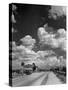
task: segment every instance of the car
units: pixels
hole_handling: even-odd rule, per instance
[[[24,65],[23,70],[23,72],[27,75],[28,75],[32,74],[33,70],[33,66],[30,64],[26,64],[28,65]]]
[[[29,64],[24,65],[26,64],[22,62],[21,65],[21,72],[25,73],[23,74],[29,75],[36,71],[38,67],[38,66],[35,65],[35,63]]]

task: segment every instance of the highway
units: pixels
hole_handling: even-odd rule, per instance
[[[34,86],[45,85],[49,85],[62,84],[62,83],[59,78],[57,78],[55,74],[52,72],[35,72],[30,75],[26,75],[22,76],[12,79],[12,82],[14,87],[23,86]]]

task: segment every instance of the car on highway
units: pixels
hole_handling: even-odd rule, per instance
[[[23,72],[28,75],[31,74],[32,74],[33,70],[33,69],[32,65],[28,64],[26,65],[24,65]]]
[[[31,63],[33,64],[28,64],[24,65],[26,64],[21,64],[23,67],[22,72],[27,75],[29,75],[33,73],[35,70],[36,72],[37,66],[36,67],[35,63]]]

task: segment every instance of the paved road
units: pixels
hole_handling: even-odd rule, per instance
[[[48,79],[46,85],[51,85],[62,84],[62,83],[59,78],[57,78],[55,74],[52,72],[50,72],[48,76]]]
[[[12,81],[13,85],[14,86],[32,86],[45,85],[59,84],[63,83],[56,77],[56,75],[52,72],[39,72],[35,73],[30,74],[32,75],[27,75],[25,76],[16,78],[12,80],[13,82]]]

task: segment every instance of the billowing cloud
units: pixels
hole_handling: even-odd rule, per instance
[[[58,37],[66,37],[66,33],[65,29],[58,29],[57,33]]]
[[[39,29],[38,27],[38,38],[42,41],[45,36],[48,35],[48,32],[46,32],[44,27],[40,27]]]
[[[37,64],[35,65],[39,65],[43,64],[46,59],[45,57],[47,56],[47,57],[52,55],[56,55],[55,54],[52,50],[44,51],[38,51],[36,52],[30,49],[25,47],[26,46],[20,45],[21,46],[16,46],[15,42],[12,42],[13,51],[12,52],[12,59],[13,61],[17,60],[20,61],[24,61],[26,63],[33,63],[33,62]]]
[[[16,33],[18,31],[16,30],[15,30],[12,26],[12,33]]]
[[[58,29],[56,33],[49,33],[42,27],[43,28],[39,28],[38,31],[38,36],[41,44],[44,45],[48,45],[52,47],[50,48],[59,48],[65,51],[66,49],[66,31],[63,29]]]
[[[17,48],[16,50],[16,45],[15,41],[12,41],[11,46],[12,44],[12,52],[16,52]]]
[[[66,66],[66,60],[62,57],[64,56],[59,56],[58,61],[59,59],[59,65],[62,66]]]
[[[58,47],[65,51],[66,49],[66,31],[63,29],[58,29],[57,34],[55,36],[56,39],[58,44]],[[56,37],[57,36],[59,37]]]
[[[42,58],[45,58],[47,56],[56,55],[54,54],[56,53],[51,50],[47,50],[43,51],[37,51],[37,55]]]
[[[27,60],[34,58],[36,58],[36,53],[32,50],[28,48],[26,48],[26,47],[22,45],[18,46],[16,46],[15,42],[12,42],[12,57],[14,61],[16,59],[21,60],[25,60],[29,59]]]
[[[28,63],[32,64],[33,62],[40,68],[44,69],[49,68],[55,66],[64,66],[66,65],[66,61],[65,61],[63,57],[62,59],[62,56],[58,58],[56,53],[52,50],[52,48],[59,48],[64,51],[66,50],[66,31],[63,29],[58,29],[56,33],[50,33],[46,31],[46,28],[42,27],[41,26],[38,30],[38,35],[40,43],[44,46],[47,45],[49,45],[50,48],[51,46],[51,50],[47,50],[43,51],[41,50],[40,52],[40,50],[36,52],[33,50],[32,50],[34,46],[34,45],[36,42],[36,40],[34,39],[29,35],[26,36],[21,39],[20,38],[21,44],[22,45],[17,46],[14,40],[12,43],[12,61],[17,61],[15,62],[20,61],[19,66],[21,65],[21,61],[22,61],[26,64]]]
[[[12,4],[12,11],[15,11],[17,9],[16,5]]]
[[[16,23],[15,17],[13,13],[12,13],[11,17],[12,23]]]
[[[24,46],[23,45],[17,46],[13,40],[12,45],[13,49],[12,54],[12,61],[13,65],[12,63],[13,67],[11,68],[19,68],[21,64],[22,61],[26,64],[30,63],[29,64],[35,63],[40,69],[45,69],[55,66],[65,65],[65,62],[62,57],[57,58],[57,57],[54,51],[53,50],[49,50],[41,51],[40,50],[36,52],[28,48],[27,48]]]
[[[58,59],[56,53],[52,50],[48,50],[42,51],[44,50],[40,50],[36,52],[33,50],[33,49],[35,45],[36,41],[34,38],[31,37],[33,36],[27,35],[21,39],[20,38],[21,44],[22,45],[17,46],[14,40],[12,43],[12,61],[14,66],[17,67],[18,63],[20,67],[20,64],[21,66],[20,61],[22,61],[26,63],[33,63],[33,62],[41,68],[47,69],[45,68],[48,67],[48,69],[50,65],[51,67],[54,66],[65,65],[65,61],[63,57],[64,56],[60,56]],[[54,49],[55,48],[57,49],[58,48],[64,51],[66,51],[66,33],[65,29],[62,28],[57,30],[58,31],[53,33],[53,30],[50,31],[52,32],[47,31],[46,28],[48,27],[46,23],[44,26],[45,27],[39,27],[38,30],[38,34],[37,32],[39,40],[39,44],[41,43],[42,46],[46,46],[46,45]],[[56,18],[64,15],[66,15],[66,7],[59,7],[53,6],[49,11],[49,18],[58,19]],[[12,22],[15,23],[16,23],[15,16],[14,16],[15,14],[14,13],[17,8],[14,4],[13,6],[12,9],[12,16],[11,16],[12,18]],[[12,28],[12,32],[15,32],[14,28]]]
[[[22,42],[22,46],[23,44],[26,48],[33,49],[36,42],[36,40],[34,39],[29,35],[28,35],[23,38],[19,40]]]
[[[16,5],[12,4],[12,12],[11,19],[12,23],[16,23],[16,22],[15,18],[14,13],[16,14],[16,9],[17,9]]]
[[[51,6],[51,9],[49,11],[49,16],[47,17],[52,18],[56,20],[58,17],[62,16],[66,16],[66,7],[64,6]]]

